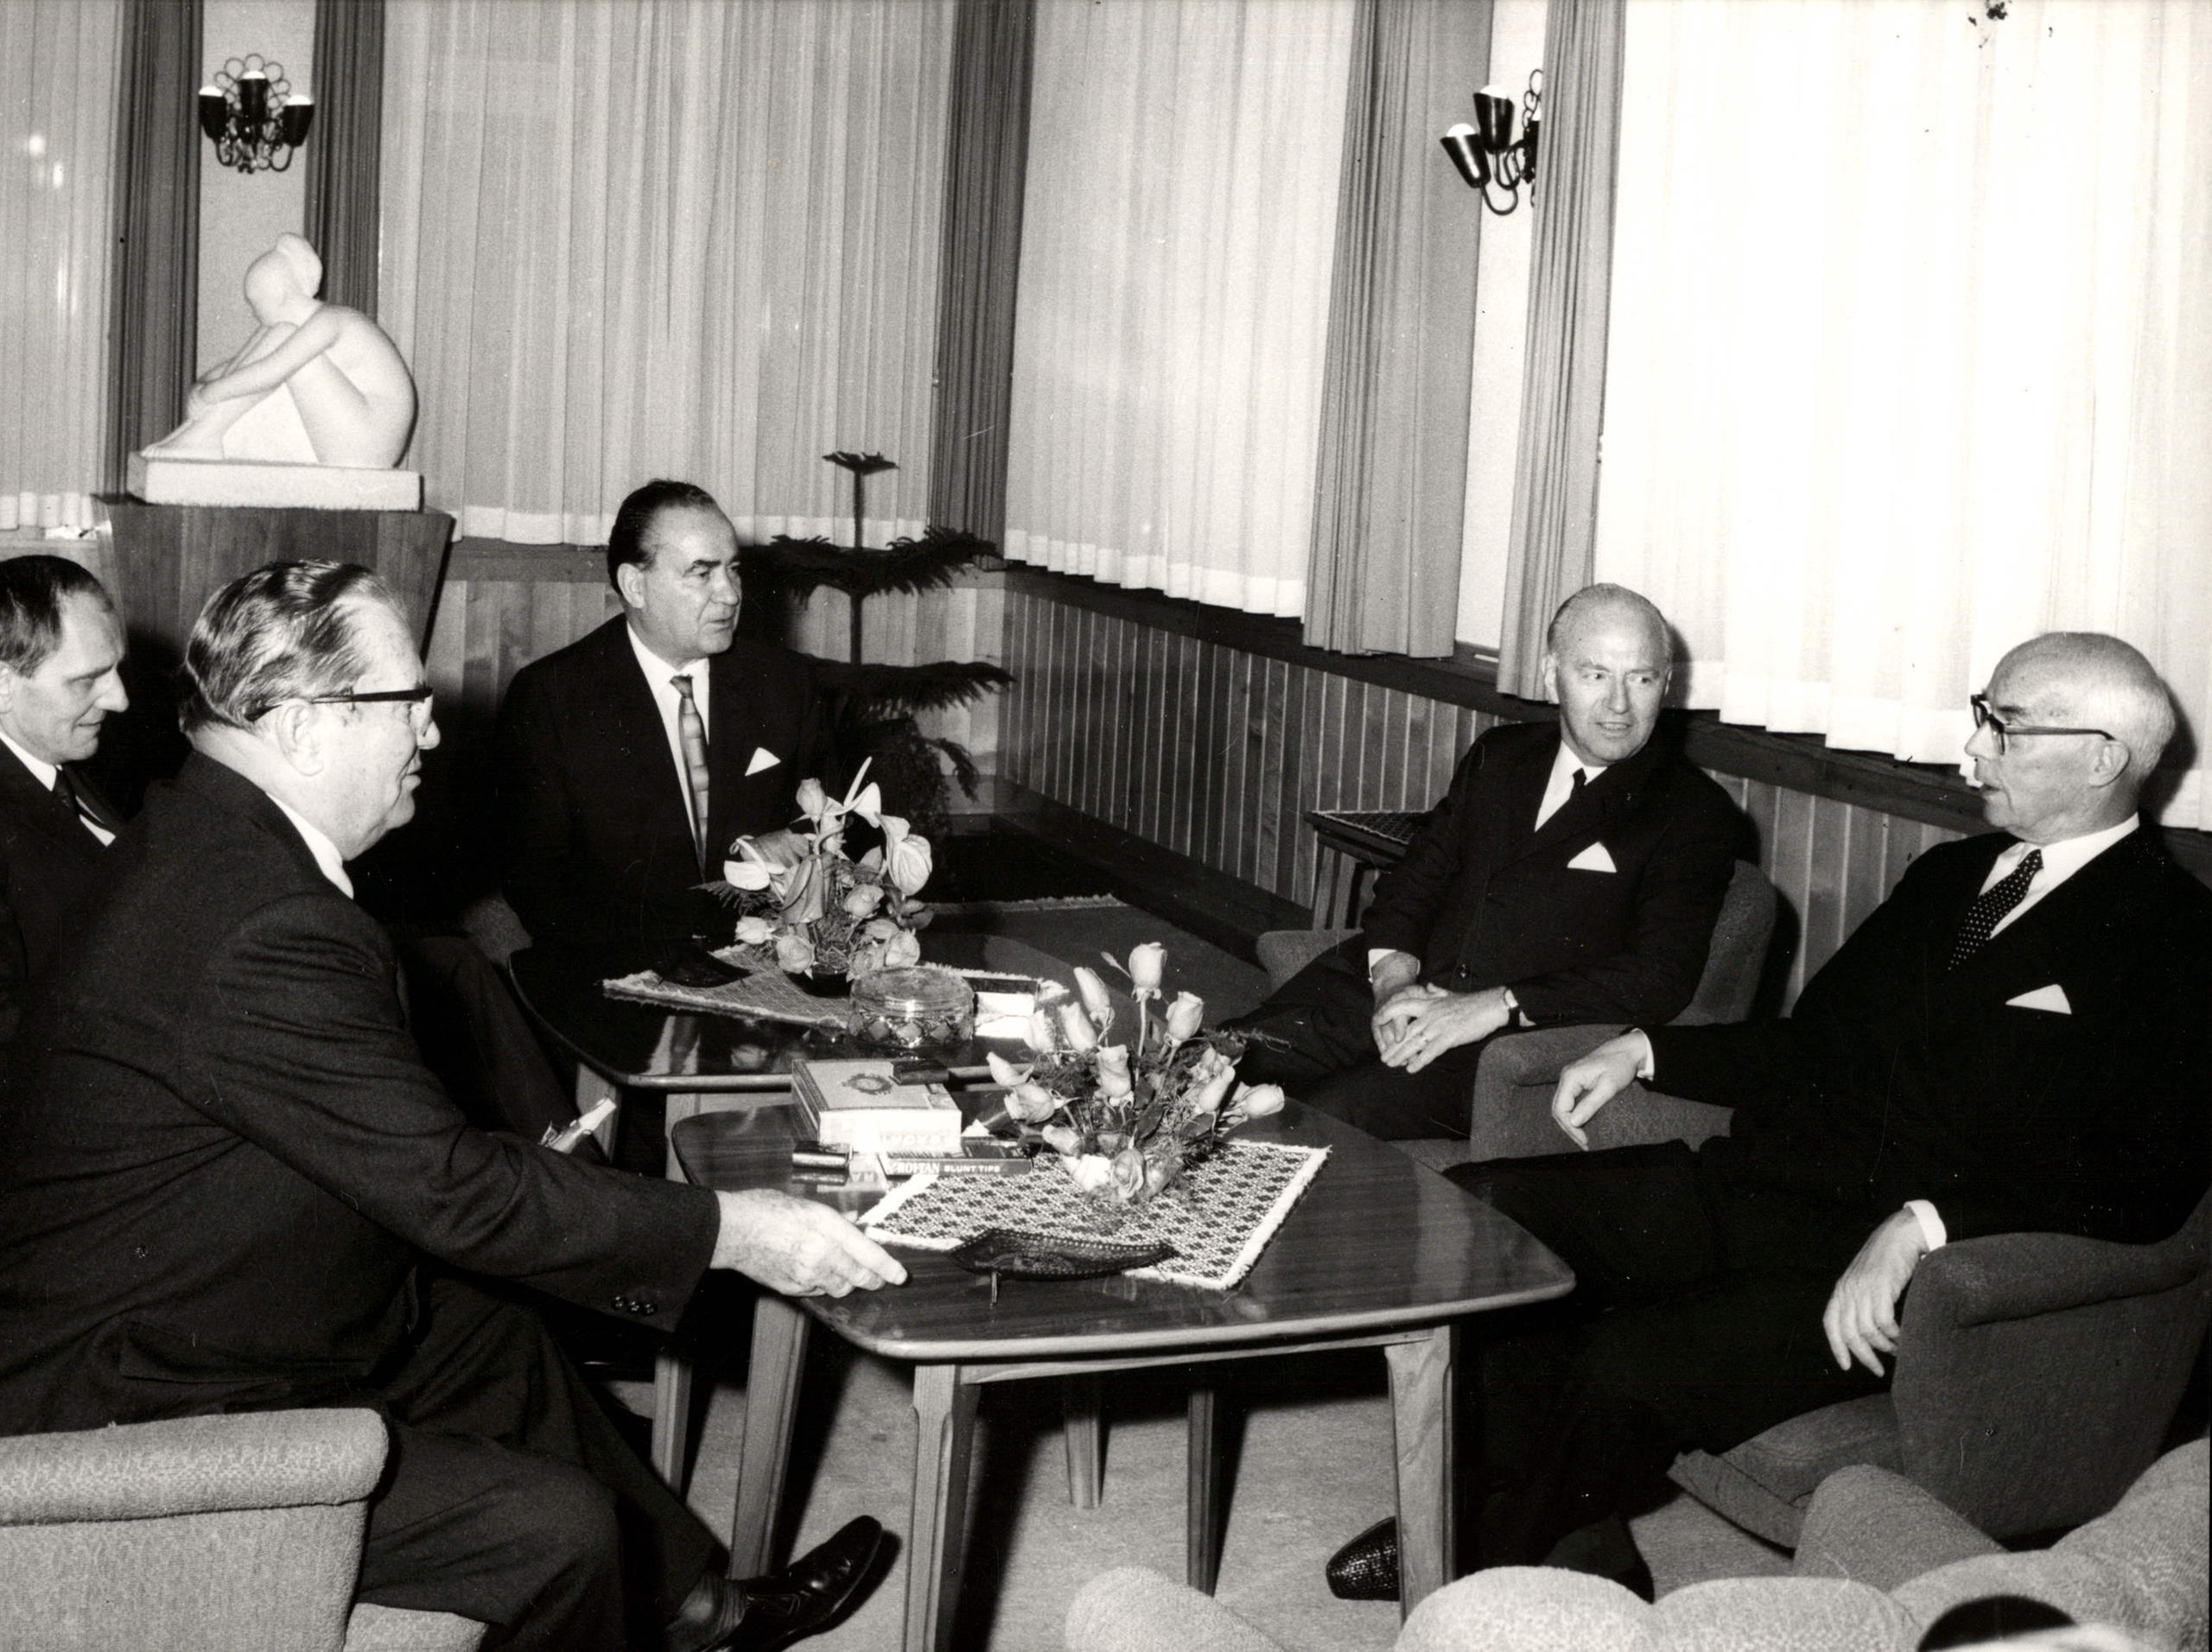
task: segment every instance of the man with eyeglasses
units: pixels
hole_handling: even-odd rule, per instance
[[[2002,1232],[2048,1231],[2149,1243],[2175,1232],[2207,1188],[2212,1130],[2202,1089],[2212,1056],[2212,891],[2176,865],[2138,813],[2139,797],[2176,725],[2168,691],[2138,651],[2108,635],[2054,632],[2012,650],[1974,701],[1973,781],[1994,832],[1929,848],[1807,985],[1789,1017],[1755,1024],[1630,1031],[1563,1072],[1552,1108],[1563,1133],[1580,1144],[1591,1117],[1630,1083],[1735,1109],[1732,1134],[1693,1150],[1680,1143],[1461,1166],[1450,1173],[1554,1248],[1577,1272],[1576,1293],[1484,1351],[1486,1477],[1478,1548],[1482,1566],[1566,1560],[1649,1590],[1649,1576],[1618,1518],[1685,1447],[1719,1453],[1794,1414],[1879,1389],[1897,1345],[1898,1304],[1922,1257],[1950,1241]]]
[[[408,625],[385,586],[358,566],[276,563],[225,587],[204,607],[187,650],[188,761],[110,849],[24,1021],[0,1121],[0,1434],[59,1431],[241,1408],[367,1405],[387,1418],[391,1456],[368,1515],[359,1598],[390,1606],[450,1611],[499,1626],[498,1645],[522,1648],[774,1649],[826,1625],[868,1585],[882,1531],[862,1519],[776,1575],[737,1585],[722,1579],[709,1533],[628,1448],[517,1290],[521,1287],[632,1325],[675,1321],[709,1268],[734,1268],[780,1292],[840,1294],[903,1280],[900,1264],[829,1209],[772,1193],[725,1194],[592,1166],[510,1135],[472,1128],[421,1061],[402,1012],[390,938],[353,901],[346,865],[411,816],[422,757],[440,738]]]
[[[129,705],[119,670],[125,653],[123,625],[106,591],[90,572],[65,558],[34,554],[0,562],[0,1044],[13,1037],[29,985],[46,968],[62,932],[64,915],[123,823],[80,765],[96,754],[105,718]]]

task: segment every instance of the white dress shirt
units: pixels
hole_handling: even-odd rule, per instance
[[[710,737],[709,658],[702,656],[680,667],[671,665],[643,645],[635,630],[626,624],[625,631],[659,713],[688,816],[691,811],[691,795],[678,721],[680,697],[672,682],[678,675],[689,677],[693,687],[693,697],[703,732]],[[694,821],[695,832],[703,830],[702,823]]]
[[[321,872],[348,899],[354,897],[354,888],[344,867],[343,860],[334,842],[314,823],[272,794],[266,794],[286,816],[302,836]]]
[[[57,766],[34,755],[1,729],[0,740],[49,791],[53,789],[58,771]],[[104,846],[113,843],[115,835],[78,809],[76,812],[80,823]]]

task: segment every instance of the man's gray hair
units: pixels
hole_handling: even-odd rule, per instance
[[[2009,651],[2006,661],[2031,659],[2056,670],[2060,676],[2063,714],[2075,726],[2101,728],[2128,747],[2128,777],[2139,787],[2158,764],[2177,727],[2177,715],[2170,690],[2147,658],[2130,643],[2102,632],[2054,632],[2038,636]]]
[[[1600,582],[1586,587],[1567,597],[1554,613],[1546,632],[1546,651],[1558,657],[1568,634],[1583,617],[1600,610],[1612,608],[1627,610],[1643,619],[1656,632],[1669,665],[1673,663],[1673,633],[1660,610],[1645,595],[1619,584]]]
[[[179,716],[187,734],[212,724],[245,729],[281,703],[347,694],[371,667],[361,641],[357,612],[364,601],[380,601],[399,609],[391,589],[375,573],[357,564],[306,561],[271,563],[243,576],[213,594],[202,607],[186,651],[185,666],[189,691]]]

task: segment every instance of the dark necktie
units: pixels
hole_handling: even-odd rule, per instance
[[[104,820],[76,785],[66,768],[57,766],[53,788],[55,797],[82,822],[112,832],[115,829]]]
[[[679,696],[677,713],[679,740],[683,754],[688,788],[691,802],[695,841],[702,876],[708,862],[709,800],[709,775],[705,729],[695,700],[693,685],[689,674],[678,674],[671,680]]]
[[[1968,908],[1955,944],[1949,967],[1954,970],[1973,957],[1989,939],[1997,924],[2024,898],[2035,876],[2043,868],[2040,850],[2031,847],[2011,873],[1978,897]]]

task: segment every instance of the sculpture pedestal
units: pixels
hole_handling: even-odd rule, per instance
[[[308,508],[247,508],[151,504],[127,499],[110,503],[117,567],[114,594],[130,630],[134,656],[150,645],[178,662],[205,599],[229,581],[274,560],[317,559],[361,563],[382,575],[406,607],[418,646],[426,645],[454,519],[443,512],[413,511],[342,511]]]
[[[422,475],[406,471],[218,459],[174,458],[142,452],[132,453],[128,461],[128,490],[132,496],[153,504],[235,507],[302,508],[326,511],[419,512],[423,494]]]

